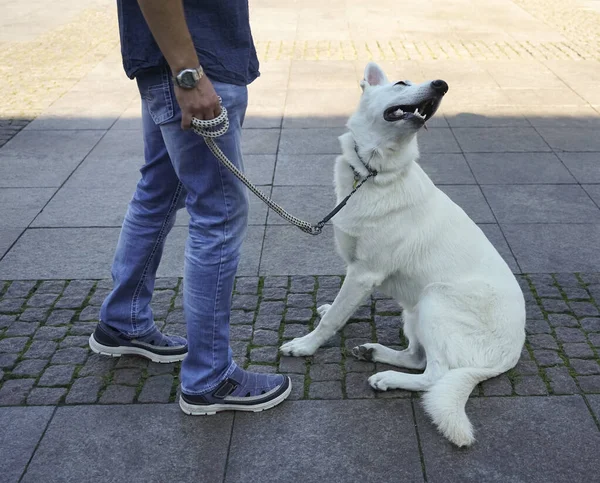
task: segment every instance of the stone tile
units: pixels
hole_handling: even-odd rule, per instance
[[[118,385],[109,385],[104,392],[101,397],[99,402],[102,404],[132,404],[134,399],[136,388],[134,387]]]
[[[340,348],[334,347],[328,348],[320,348],[314,355],[312,359],[314,363],[333,363],[341,361],[341,357]]]
[[[299,218],[303,220],[311,220],[311,222],[315,222],[321,219],[336,206],[336,198],[333,189],[321,189],[317,190],[313,187],[304,186],[294,187],[290,186],[286,187],[276,187],[273,188],[273,194],[272,199]],[[269,210],[267,222],[270,225],[288,225],[288,222],[273,211]]]
[[[419,147],[424,159],[431,153],[461,153],[461,149],[457,143],[455,137],[449,128],[436,128],[425,131],[421,131],[418,136]]]
[[[587,376],[578,376],[577,379],[583,392],[590,393],[600,393],[600,376],[596,375],[591,375]]]
[[[25,298],[6,298],[0,301],[0,312],[9,313],[17,313],[21,311],[21,309],[25,302]]]
[[[584,153],[583,152],[573,153],[559,152],[557,155],[579,183],[600,183],[600,171],[598,168],[599,153]]]
[[[375,392],[368,383],[368,379],[367,374],[360,372],[350,373],[346,374],[346,391],[348,399],[375,399]]]
[[[555,331],[557,338],[560,342],[578,342],[578,343],[586,341],[585,334],[581,330],[577,328],[563,327],[556,327]]]
[[[165,403],[169,401],[170,396],[173,383],[173,376],[169,374],[159,375],[160,376],[149,377],[145,382],[141,392],[138,398],[138,402],[147,403],[153,402],[158,403]]]
[[[600,222],[600,210],[589,198],[580,186],[572,185],[499,185],[497,186],[482,186],[483,192],[499,222],[504,223],[588,223]]]
[[[512,385],[509,378],[505,373],[501,375],[487,380],[482,383],[483,392],[485,396],[510,396],[512,393]]]
[[[539,127],[538,131],[545,141],[554,149],[558,151],[577,151],[581,152],[588,151],[600,151],[600,139],[596,136],[597,128],[569,127],[571,128],[559,127]]]
[[[177,405],[104,406],[64,407],[58,409],[23,479],[24,482],[41,481],[50,473],[57,480],[79,481],[106,477],[106,462],[98,458],[98,454],[120,454],[110,464],[110,473],[116,475],[123,481],[161,481],[167,473],[170,480],[184,482],[197,481],[199,474],[207,481],[220,481],[223,476],[233,416],[227,413],[214,418],[192,418],[184,417]],[[137,431],[121,431],[125,427],[135,427]],[[195,447],[197,452],[185,451],[191,447]],[[160,441],[156,441],[156,434],[161,434]],[[148,440],[157,442],[148,444]]]
[[[303,399],[304,397],[305,376],[302,374],[291,374],[286,377],[289,377],[291,381],[292,387],[290,394],[288,397],[288,401],[293,401]]]
[[[4,299],[9,298],[26,298],[31,291],[35,286],[37,282],[29,280],[31,281],[13,281],[8,288],[3,297]]]
[[[569,304],[574,314],[579,317],[596,316],[600,315],[598,308],[594,305],[588,302],[576,302],[570,301]]]
[[[26,337],[12,337],[10,338],[5,338],[0,341],[0,353],[18,353],[22,351],[25,347],[29,339]]]
[[[595,242],[600,236],[600,224],[505,224],[501,227],[523,272],[532,273],[600,271],[600,252],[595,249]]]
[[[346,61],[324,60],[318,63],[307,60],[293,60],[291,64],[288,89],[299,89],[306,90],[308,85],[312,89],[324,90],[325,89],[356,89],[356,70],[353,62]],[[357,100],[361,91],[357,90]]]
[[[548,319],[551,326],[556,327],[578,327],[578,322],[576,318],[571,315],[565,314],[549,314]]]
[[[556,365],[558,364],[562,364],[563,360],[561,359],[556,351],[543,349],[537,349],[532,352],[534,352],[534,356],[539,365],[543,366],[543,367]]]
[[[600,330],[600,318],[591,317],[587,317],[583,319],[580,321],[582,327],[585,331],[594,332],[599,332]]]
[[[260,373],[266,373],[273,374],[277,372],[277,368],[275,366],[259,364],[251,364],[247,366],[247,370],[251,372]]]
[[[290,289],[289,289],[291,293],[313,293],[315,286],[315,277],[308,275],[295,275],[290,278]]]
[[[495,223],[496,221],[483,195],[479,186],[473,185],[447,185],[438,187],[445,193],[458,205],[477,223]]]
[[[248,325],[230,325],[230,338],[233,340],[240,340],[249,341],[252,337],[252,326]]]
[[[287,91],[278,86],[273,89],[265,89],[260,87],[260,82],[263,78],[262,76],[257,80],[257,84],[251,84],[249,87],[249,103],[244,122],[244,128],[248,129],[261,128],[277,128],[281,127],[285,101]]]
[[[590,346],[585,342],[583,343],[567,343],[563,344],[562,351],[570,358],[591,358],[595,357],[594,353]]]
[[[274,181],[274,186],[310,186],[313,193],[325,190],[320,186],[326,186],[328,191],[334,192],[332,185],[334,170],[334,164],[337,154],[322,155],[316,154],[308,155],[280,154],[277,159]]]
[[[342,390],[341,383],[337,381],[328,381],[326,382],[311,382],[309,390],[309,397],[312,399],[342,399]]]
[[[558,346],[555,340],[551,335],[545,334],[540,334],[538,335],[533,335],[528,337],[528,341],[533,349],[550,349],[557,350]]]
[[[341,380],[342,376],[341,372],[341,368],[339,364],[312,364],[310,368],[311,385],[316,381],[336,381]]]
[[[582,375],[591,375],[600,374],[600,366],[597,361],[593,360],[578,359],[572,358],[569,362],[571,366],[577,374]]]
[[[29,359],[21,362],[13,369],[12,373],[19,376],[29,376],[38,377],[44,369],[48,363],[48,360]]]
[[[304,358],[281,356],[279,363],[279,371],[282,373],[291,373],[306,374],[306,361]]]
[[[575,394],[579,392],[577,387],[567,368],[563,366],[559,366],[555,367],[551,367],[545,370],[547,376],[548,376],[552,394]]]
[[[548,323],[544,320],[527,320],[526,324],[526,328],[527,334],[551,334],[551,329]]]
[[[478,225],[488,239],[494,246],[499,253],[506,262],[513,273],[520,273],[521,271],[503,234],[498,224],[487,223]]]
[[[52,364],[83,364],[87,357],[89,352],[87,348],[71,347],[57,350],[51,360]]]
[[[270,330],[256,329],[254,332],[252,339],[253,341],[253,345],[260,346],[270,346],[277,345],[279,341],[279,336],[278,332]]]
[[[244,168],[246,176],[257,186],[263,186],[266,192],[267,188],[263,185],[271,185],[273,181],[274,172],[276,160],[276,156],[274,155],[257,154],[259,155],[247,154],[244,157]],[[251,210],[256,207],[251,206]]]
[[[114,371],[113,376],[112,382],[116,384],[126,385],[137,386],[142,376],[142,368],[127,368],[125,369],[118,369]]]
[[[314,237],[304,234],[294,227],[290,226],[267,226],[266,235],[260,269],[261,275],[285,275],[289,274],[306,275],[323,275],[345,274],[344,264],[333,249],[333,231],[327,226],[321,235]]]
[[[43,322],[46,318],[48,312],[48,308],[27,308],[20,314],[19,319],[20,321],[33,322]]]
[[[264,413],[257,419],[245,414],[237,414],[231,445],[226,482],[242,483],[260,481],[264,483],[285,481],[324,482],[362,481],[366,482],[387,481],[390,474],[402,481],[423,481],[410,403],[406,401],[310,401],[286,402],[280,407]],[[268,454],[264,452],[264,448],[250,442],[259,440],[273,442]],[[364,450],[368,447],[377,447],[378,451],[369,454],[369,465],[364,465]],[[304,448],[301,457],[289,451],[292,441],[294,446]],[[397,454],[403,454],[403,465],[397,465]],[[351,443],[355,440],[361,440],[358,446]],[[331,445],[332,440],[342,444]],[[330,465],[330,461],[336,461],[335,466]]]
[[[276,154],[281,131],[278,129],[244,129],[242,132],[242,150],[244,155],[272,155]]]
[[[56,190],[52,188],[0,188],[0,204],[3,208],[0,217],[0,226],[11,228],[22,228],[27,227],[42,210]]]
[[[0,389],[0,406],[7,405],[23,405],[27,397],[33,386],[35,379],[13,379],[11,380],[7,380]]]
[[[419,159],[418,163],[424,170],[436,185],[453,184],[458,184],[463,185],[476,183],[470,168],[462,154],[441,154],[429,153]]]
[[[35,387],[31,392],[27,398],[27,405],[54,405],[58,404],[67,392],[67,388],[53,387]]]
[[[515,391],[517,395],[545,395],[548,393],[545,385],[542,379],[537,375],[529,375],[527,376],[520,376],[517,380],[515,384]]]
[[[29,348],[25,353],[23,358],[27,359],[49,359],[55,351],[57,347],[57,343],[52,341],[33,340]]]
[[[27,231],[11,251],[0,263],[0,270],[6,278],[16,279],[39,278],[105,278],[110,276],[110,268],[120,228],[63,228],[61,229],[37,229]],[[175,227],[168,237],[158,276],[181,276],[183,272],[184,249],[187,236],[187,227]],[[238,271],[238,275],[257,275],[263,234],[263,228],[259,226],[250,226],[242,250],[242,257]]]
[[[478,182],[482,184],[504,185],[515,184],[554,184],[575,183],[575,179],[556,156],[552,153],[470,153],[465,155],[469,165]]]
[[[5,336],[15,337],[20,336],[31,336],[36,330],[39,325],[34,323],[28,322],[14,322],[4,333]]]
[[[457,449],[438,433],[419,406],[417,410],[417,421],[428,481],[449,483],[471,481],[485,482],[500,481],[519,481],[536,482],[559,481],[587,481],[594,478],[600,468],[600,464],[594,456],[600,442],[600,436],[582,398],[578,396],[531,398],[472,398],[467,405],[467,413],[475,428],[477,441],[468,451]]]
[[[295,322],[308,323],[312,319],[313,315],[313,310],[309,308],[288,308],[285,315],[285,319],[286,323],[291,322]]]
[[[0,157],[0,187],[56,187],[60,186],[99,140],[104,133],[100,131],[50,131],[28,132],[22,131],[3,147]]]
[[[261,347],[259,348],[255,348],[250,351],[250,360],[253,362],[276,362],[277,359],[278,349],[274,347]]]
[[[542,137],[532,128],[522,127],[518,128],[514,127],[496,127],[494,128],[454,128],[453,132],[460,146],[465,153],[496,153],[519,152],[543,152],[550,151],[550,149]]]
[[[475,128],[510,127],[530,127],[529,123],[519,110],[512,107],[491,106],[469,106],[463,110],[466,112],[452,112],[448,111],[445,115],[449,125],[453,128]]]
[[[340,147],[338,137],[346,131],[344,128],[312,128],[306,129],[290,128],[282,130],[279,148],[279,153],[283,155],[294,155],[317,154],[321,155],[330,154],[340,154]]]
[[[286,96],[283,124],[283,128],[344,127],[352,114],[357,108],[360,98],[361,92],[357,85],[352,88],[328,89],[307,89],[303,87],[299,89],[289,89]],[[327,113],[326,117],[315,113],[315,106]]]
[[[69,404],[95,403],[99,392],[103,384],[101,377],[95,376],[90,376],[88,377],[81,377],[75,380],[70,389],[65,401],[68,405]]]
[[[46,325],[52,325],[50,326],[61,325],[65,325],[70,323],[73,318],[75,314],[75,310],[55,309],[50,314],[46,320]]]
[[[258,277],[239,277],[236,279],[235,290],[237,293],[253,295],[257,294],[260,281]]]
[[[24,230],[21,228],[8,228],[0,230],[0,257],[2,257],[17,240]]]
[[[17,482],[20,478],[51,418],[54,408],[44,407],[23,407],[19,408],[0,408],[0,444],[3,456],[0,460],[0,471],[4,482]]]

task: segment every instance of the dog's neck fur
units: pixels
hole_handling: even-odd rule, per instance
[[[372,180],[377,184],[387,184],[405,176],[412,165],[419,158],[419,153],[416,136],[412,137],[408,142],[400,146],[397,142],[391,142],[378,146],[374,146],[372,141],[367,138],[362,139],[354,132],[350,131],[339,137],[343,156],[352,169],[364,178],[369,174],[369,168],[377,171],[377,175]]]

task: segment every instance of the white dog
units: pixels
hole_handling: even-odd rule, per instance
[[[416,134],[435,113],[449,86],[441,80],[416,84],[406,81],[391,84],[377,64],[369,63],[362,82],[363,93],[358,110],[348,121],[349,132],[340,137],[342,152],[335,163],[335,185],[338,201],[346,197],[356,183],[376,169],[377,174],[363,185],[333,219],[337,250],[347,264],[347,273],[342,288],[332,304],[319,307],[320,324],[309,334],[281,346],[283,355],[311,356],[320,346],[340,329],[375,288],[394,298],[403,309],[403,331],[409,342],[407,349],[398,351],[370,343],[355,348],[352,353],[359,358],[412,369],[425,369],[421,375],[386,370],[369,377],[369,384],[377,390],[400,389],[425,392],[423,399],[425,409],[441,432],[457,446],[468,446],[474,442],[473,428],[465,412],[465,404],[474,387],[480,382],[503,373],[517,364],[525,339],[525,301],[519,285],[508,266],[477,225],[435,185],[416,162],[419,156]]]

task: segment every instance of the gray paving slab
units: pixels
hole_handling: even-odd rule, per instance
[[[52,416],[54,408],[50,407],[1,407],[0,412],[0,446],[2,450],[2,458],[0,458],[0,471],[2,475],[2,481],[8,483],[18,482]]]
[[[600,152],[582,153],[571,153],[559,152],[557,155],[572,174],[580,183],[600,183]]]
[[[296,89],[302,89],[306,90],[308,88],[317,90],[326,89],[356,89],[356,70],[353,62],[349,61],[344,61],[326,60],[318,63],[308,60],[293,60],[291,64],[288,88],[291,90]]]
[[[265,89],[260,86],[258,82],[249,86],[249,102],[243,126],[246,128],[277,128],[281,127],[285,103],[287,92],[284,85],[271,89]]]
[[[463,154],[442,154],[426,153],[420,157],[418,162],[435,184],[475,184],[476,182]]]
[[[259,415],[237,414],[233,431],[226,477],[226,483],[299,481],[306,482],[345,482],[350,481],[375,482],[395,480],[417,482],[423,480],[410,401],[303,401],[287,402],[277,408]],[[398,464],[398,455],[402,455],[402,464]],[[302,448],[298,452],[291,448]]]
[[[444,192],[472,218],[477,223],[495,223],[496,221],[483,195],[479,186],[473,185],[442,185],[437,187]]]
[[[466,153],[466,160],[479,184],[541,184],[576,183],[575,179],[556,156],[552,153]]]
[[[314,186],[329,186],[333,191],[333,181],[335,160],[338,154],[318,155],[288,155],[280,154],[277,159],[274,182],[275,185],[299,186],[301,185]]]
[[[510,269],[515,273],[520,273],[521,271],[503,234],[500,228],[497,224],[480,224],[479,227],[484,233],[488,239],[507,263]]]
[[[591,184],[589,185],[585,184],[587,185],[582,185],[585,190],[594,201],[596,204],[600,206],[600,184]]]
[[[0,150],[0,187],[51,187],[60,186],[90,151],[104,133],[103,131],[91,131],[63,131],[21,132],[16,136]]]
[[[420,152],[424,154],[427,153],[460,153],[461,151],[452,132],[449,128],[433,128],[426,131],[421,131],[418,135],[418,141]]]
[[[47,475],[52,475],[52,481],[90,481],[94,480],[111,481],[151,482],[175,481],[182,482],[203,480],[209,482],[222,481],[226,460],[233,418],[232,414],[221,414],[212,418],[192,418],[183,414],[176,404],[149,404],[137,406],[93,406],[63,407],[58,409],[22,481],[27,482],[47,481]]]
[[[244,155],[254,154],[273,155],[277,153],[277,150],[281,131],[278,129],[243,129],[242,140],[242,150]]]
[[[40,228],[28,230],[20,239],[0,263],[0,272],[3,278],[19,280],[40,278],[45,279],[87,279],[110,278],[110,268],[120,228]],[[175,227],[168,236],[158,276],[169,277],[182,276],[183,270],[185,241],[188,232],[186,227]],[[248,230],[248,235],[244,244],[238,274],[243,275],[256,275],[258,270],[264,226],[251,226]]]
[[[417,410],[417,422],[428,482],[452,483],[470,481],[485,482],[523,482],[532,483],[584,481],[594,481],[600,470],[600,461],[597,457],[600,446],[600,434],[581,396],[554,397],[471,398],[467,405],[467,413],[475,428],[477,440],[473,447],[465,450],[454,447],[437,432],[420,407]]]
[[[554,149],[558,151],[570,151],[579,152],[600,151],[600,139],[597,135],[598,129],[594,128],[570,127],[571,128],[559,127],[541,127],[537,130],[547,143]]]
[[[586,398],[596,418],[596,419],[600,420],[600,395],[587,395]]]
[[[21,228],[0,228],[0,258],[6,253],[11,246],[17,239],[24,230]],[[2,273],[0,270],[0,274]]]
[[[333,231],[330,227],[326,227],[321,235],[313,236],[301,232],[298,228],[291,226],[267,226],[260,268],[260,275],[340,275],[345,273],[345,267],[342,261],[335,251],[334,246]]]
[[[589,198],[583,189],[577,185],[490,185],[482,187],[483,192],[499,223],[600,223],[600,210]]]
[[[600,126],[600,116],[596,110],[589,106],[568,107],[560,106],[536,105],[526,116],[531,125],[542,128],[548,127],[557,128],[591,128]]]
[[[600,271],[600,253],[597,247],[597,241],[600,236],[600,224],[503,224],[501,227],[514,254],[522,270],[527,273],[575,272],[588,271]]]
[[[123,191],[127,191],[133,194],[137,183],[140,177],[140,168],[144,165],[143,151],[141,150],[127,156],[104,156],[93,153],[76,169],[71,177],[65,185],[83,188],[100,188],[104,189],[108,186],[116,190]]]
[[[449,106],[444,103],[442,110],[449,125],[453,128],[481,128],[504,127],[530,127],[530,124],[523,114],[520,108],[508,106],[491,106],[487,105],[462,107],[458,104]]]
[[[289,89],[286,98],[283,123],[283,128],[305,128],[328,127],[344,127],[352,113],[357,109],[361,94],[357,83],[353,89],[305,89]]]
[[[265,185],[271,185],[273,181],[276,159],[276,155],[244,155],[243,159],[245,172],[246,176],[252,181],[252,183],[258,186]]]
[[[340,154],[340,147],[338,137],[347,131],[345,128],[314,128],[306,129],[290,128],[282,130],[281,139],[279,147],[279,154],[293,155],[306,154]]]
[[[56,190],[52,188],[0,188],[0,206],[2,206],[0,213],[0,227],[10,228],[27,227],[40,211],[52,196]]]
[[[472,152],[538,152],[550,151],[550,149],[544,140],[533,128],[521,127],[497,127],[493,128],[454,128],[453,131],[460,146],[465,153]]]
[[[315,223],[320,220],[336,206],[336,198],[333,188],[318,186],[314,187],[308,186],[284,186],[286,187],[274,186],[273,191],[272,198],[279,204],[300,219]],[[270,209],[267,221],[269,225],[288,225],[288,222]]]

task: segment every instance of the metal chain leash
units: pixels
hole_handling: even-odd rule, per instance
[[[214,139],[221,136],[226,133],[229,127],[229,121],[226,108],[221,104],[221,114],[216,118],[209,120],[200,120],[193,117],[191,122],[193,131],[203,137],[208,147],[218,160],[226,167],[252,192],[281,217],[304,232],[313,235],[320,235],[325,224],[343,208],[350,197],[370,178],[376,175],[377,171],[371,171],[369,175],[358,183],[347,197],[340,203],[321,221],[313,225],[294,216],[289,213],[263,193],[247,179],[245,175],[228,159],[216,143]]]

